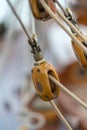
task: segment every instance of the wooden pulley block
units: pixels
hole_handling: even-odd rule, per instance
[[[43,64],[35,65],[32,69],[32,77],[35,88],[37,93],[41,98],[42,100],[49,101],[55,98],[59,95],[60,90],[58,86],[54,84],[50,79],[49,81],[49,74],[55,78],[57,80],[59,80],[58,76],[53,66],[50,64],[46,62],[41,63]]]
[[[79,62],[83,68],[84,67],[87,71],[87,54],[85,54],[81,48],[74,42],[72,42],[73,49],[77,58],[79,61]],[[77,34],[76,37],[79,41],[81,41],[82,44],[86,47],[87,47],[86,42],[85,44]],[[87,40],[87,36],[83,36],[86,38]]]
[[[38,1],[40,0],[29,0],[29,5],[30,3],[31,10],[35,18],[40,20],[45,21],[51,18],[50,17],[49,15],[42,6],[40,2]],[[47,4],[47,0],[45,0],[46,2]]]

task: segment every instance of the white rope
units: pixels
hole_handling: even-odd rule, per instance
[[[26,35],[28,39],[32,39],[31,38],[28,33],[28,32],[25,27],[23,23],[20,18],[16,12],[16,11],[13,6],[9,0],[6,0],[12,11],[19,22],[22,28]]]
[[[48,6],[44,0],[40,0],[40,1],[42,5],[49,14],[60,26],[73,40],[74,42],[78,44],[78,45],[85,53],[86,55],[87,53],[87,48],[74,36],[72,32],[67,29],[62,23],[59,17],[56,16]]]
[[[54,111],[55,111],[59,118],[62,122],[68,129],[69,130],[73,130],[71,127],[62,114],[54,102],[55,101],[50,101],[51,106],[52,106]]]
[[[40,114],[41,115],[37,115],[40,113],[34,113],[36,112],[32,113],[33,112],[28,109],[28,111],[26,110],[21,111],[23,112],[23,114],[27,115],[27,119],[25,115],[25,118],[22,118],[23,123],[27,124],[27,122],[30,127],[31,123],[29,124],[30,117],[31,118],[36,118],[40,121],[42,121],[38,123],[40,124],[35,125],[35,127],[37,129],[36,127],[40,127],[39,128],[43,126],[45,124],[45,120],[43,116]],[[77,40],[75,36],[62,25],[61,22],[54,14],[46,4],[43,0],[40,0],[41,3],[48,12],[56,21],[72,38],[86,53],[87,51],[87,49],[82,46],[82,44],[78,41],[80,40]],[[49,77],[54,83],[58,85],[58,87],[59,87],[65,92],[73,98],[78,102],[84,107],[87,108],[87,105],[78,98],[72,93],[68,90],[59,82],[51,76],[49,74]],[[50,101],[50,103],[53,107],[53,108],[57,114],[58,116],[67,127],[69,130],[73,130],[72,129],[61,113],[53,101]],[[30,37],[27,32],[25,28],[20,19],[16,13],[9,0],[7,0],[8,3],[13,11],[15,15],[19,21],[28,38],[30,38]],[[24,97],[27,97],[23,99],[23,104],[26,104],[28,97],[29,96],[31,96],[27,93],[25,93],[25,95],[28,94],[28,95]],[[32,30],[35,34],[35,23],[33,23],[32,26]],[[34,128],[34,125],[31,127]],[[42,119],[43,117],[43,121]]]
[[[32,34],[36,34],[35,25],[35,20],[31,12],[31,18],[32,24],[31,22],[32,30]]]
[[[31,129],[35,129],[34,130],[42,128],[46,123],[45,117],[40,113],[36,112],[34,112],[26,108],[22,109],[22,110],[20,114],[20,120],[22,125],[27,127]],[[32,123],[32,120],[35,119],[38,121],[36,123]]]
[[[83,41],[84,42],[87,44],[87,39],[85,39],[85,38],[82,34],[70,21],[60,12],[59,11],[57,8],[57,12],[60,17],[68,24],[66,25],[69,25],[72,30],[76,33],[79,35],[77,36],[81,36],[80,37]]]
[[[52,81],[59,87],[67,94],[72,98],[77,101],[80,105],[86,109],[87,109],[87,104],[85,103],[75,95],[71,92],[63,85],[53,77],[54,76],[49,75],[49,79]]]
[[[68,12],[66,12],[66,11],[62,6],[58,0],[55,0],[56,4],[60,7],[65,16],[69,15],[68,14]]]

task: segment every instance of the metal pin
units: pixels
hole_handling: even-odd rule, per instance
[[[57,13],[64,21],[65,22],[66,22],[69,27],[75,32],[76,32],[77,35],[78,33],[78,37],[79,35],[81,39],[87,44],[87,39],[85,39],[85,38],[82,34],[78,29],[78,28],[71,23],[61,12],[60,13],[58,9],[57,8]]]
[[[86,55],[87,53],[87,48],[75,37],[73,33],[66,28],[63,24],[60,19],[60,17],[56,16],[48,6],[45,1],[40,0],[40,1],[42,5],[49,14],[59,25],[73,40],[76,44],[78,44],[79,47],[83,50]]]

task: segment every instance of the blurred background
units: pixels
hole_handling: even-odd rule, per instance
[[[29,91],[35,93],[34,87],[31,80],[31,70],[34,63],[33,57],[31,53],[31,49],[29,45],[28,44],[27,38],[22,29],[19,23],[12,12],[7,3],[6,0],[1,0],[0,7],[0,130],[17,130],[18,128],[21,124],[19,120],[18,119],[18,112],[19,114],[21,107],[22,109],[21,102],[21,93],[22,89],[26,88],[26,86],[28,87]],[[59,75],[60,79],[61,82],[65,85],[72,91],[78,95],[79,97],[85,101],[87,99],[84,95],[85,91],[85,96],[87,91],[86,89],[82,94],[82,86],[86,86],[85,89],[87,86],[87,74],[85,70],[79,65],[75,55],[72,49],[70,37],[65,33],[53,19],[51,19],[45,22],[35,20],[36,30],[36,32],[38,39],[40,47],[41,47],[44,58],[49,62],[53,64],[57,71]],[[33,110],[34,113],[35,111],[35,107],[37,108],[36,112],[38,111],[46,117],[45,121],[42,125],[41,127],[37,127],[37,129],[37,130],[58,130],[67,130],[57,118],[55,114],[51,109],[47,103],[46,104],[38,98],[38,101],[36,101],[36,96],[33,101],[33,105],[28,105],[29,109]],[[64,8],[70,7],[72,9],[74,17],[76,18],[80,29],[86,36],[87,32],[87,1],[85,0],[60,0],[60,2]],[[30,8],[28,4],[28,0],[10,0],[19,15],[25,26],[27,30],[30,35],[32,34],[32,15],[30,11]],[[75,115],[75,113],[71,114],[69,109],[69,115],[68,113],[68,109],[64,107],[65,103],[63,106],[62,100],[65,98],[61,95],[56,101],[58,103],[59,101],[59,106],[61,110],[65,116],[75,130],[79,129],[80,130],[87,130],[87,122],[83,122],[87,120],[87,111],[86,114],[85,114],[84,110],[81,110],[83,115],[85,115],[86,115],[84,120],[79,120],[79,116]],[[33,126],[33,122],[30,122],[30,130],[36,130]],[[47,114],[49,109],[51,113]],[[52,123],[54,119],[55,119],[55,123]],[[44,108],[42,113],[42,107]],[[75,109],[71,110],[75,112]],[[75,90],[75,89],[77,86],[77,90]],[[53,115],[49,114],[53,113]],[[27,81],[27,86],[26,84]]]

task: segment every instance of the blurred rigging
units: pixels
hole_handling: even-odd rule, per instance
[[[21,2],[17,1],[16,2],[12,1],[14,5],[17,10],[19,13],[23,22],[25,23],[25,25],[29,31],[28,32],[31,32],[32,29],[31,29],[32,27],[30,27],[31,23],[32,22],[31,19],[29,19],[30,17],[29,11],[27,15],[26,14],[25,12],[23,17],[23,12],[22,12],[23,10],[22,10],[24,5],[23,4],[24,4],[24,1],[23,2],[21,1]],[[14,26],[16,31],[18,31],[21,30],[20,26],[18,25],[18,22],[15,22],[14,17],[11,13],[10,14],[9,16],[6,15],[6,17],[2,18],[3,20],[1,20],[5,22],[6,21],[6,18],[8,22],[6,23],[6,26],[8,26],[10,30],[11,29],[11,33],[10,33],[12,35],[12,33],[14,33],[14,31],[13,32],[14,28],[11,26],[11,24],[15,23],[15,26]],[[72,6],[74,10],[75,6],[77,6],[78,5],[76,1],[76,5],[74,6],[74,5]],[[27,3],[26,5],[28,5]],[[29,10],[29,8],[27,8]],[[27,18],[26,16],[28,16]],[[19,6],[19,5],[21,5]],[[67,0],[68,1],[68,0]],[[65,4],[65,3],[64,4]],[[26,17],[26,18],[25,17]],[[5,19],[4,19],[5,18]],[[10,21],[10,22],[9,21]],[[52,23],[51,23],[52,24]],[[13,29],[12,28],[13,28]]]

